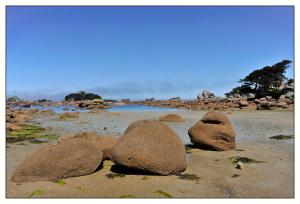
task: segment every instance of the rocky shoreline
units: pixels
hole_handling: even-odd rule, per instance
[[[294,110],[294,102],[293,98],[288,98],[284,96],[278,99],[275,99],[269,96],[258,99],[248,98],[244,97],[240,97],[236,98],[232,97],[226,99],[208,100],[204,99],[198,100],[182,100],[178,99],[162,100],[156,100],[134,101],[127,101],[126,104],[144,105],[158,107],[172,108],[176,108],[192,110],[219,110],[224,111],[228,110],[232,111],[241,110],[274,110],[281,109]]]

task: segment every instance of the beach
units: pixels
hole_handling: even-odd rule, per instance
[[[25,182],[19,183],[10,181],[12,174],[21,163],[36,150],[49,143],[56,143],[56,139],[40,144],[35,144],[27,142],[6,143],[6,177],[7,197],[95,197],[120,198],[118,197],[157,198],[168,197],[181,198],[185,197],[194,198],[255,197],[267,198],[272,197],[289,198],[294,197],[294,139],[282,140],[275,140],[269,138],[278,135],[294,135],[294,112],[286,110],[260,111],[242,111],[223,111],[231,122],[236,132],[236,146],[234,150],[218,152],[191,147],[187,148],[187,169],[179,175],[164,176],[152,175],[146,173],[126,170],[117,168],[111,160],[105,160],[99,170],[89,175],[64,179],[62,183],[56,183],[52,181]],[[160,116],[174,112],[162,111],[135,111],[111,112],[105,110],[92,112],[80,112],[78,118],[60,120],[57,113],[52,115],[35,114],[27,123],[32,124],[38,124],[51,133],[61,136],[67,133],[75,133],[87,131],[95,131],[100,135],[112,135],[119,138],[130,124],[135,121],[145,119],[157,120]],[[190,144],[190,140],[187,132],[189,128],[204,116],[207,111],[180,110],[175,113],[184,118],[185,122],[163,122],[176,132],[184,144]],[[244,162],[244,169],[237,169],[232,160],[236,157],[253,159],[249,162]]]

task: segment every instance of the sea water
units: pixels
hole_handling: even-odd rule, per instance
[[[180,111],[180,109],[174,108],[155,107],[143,105],[119,105],[115,106],[110,107],[112,108],[106,109],[106,110],[110,112],[165,112]],[[13,109],[23,109],[21,110],[31,109],[35,108],[41,110],[51,110],[55,112],[55,113],[72,112],[70,111],[82,112],[86,112],[90,111],[89,109],[73,107],[74,106],[36,106],[26,107],[14,106]]]

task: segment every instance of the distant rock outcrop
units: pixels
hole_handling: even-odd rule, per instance
[[[198,94],[197,99],[200,100],[215,100],[216,98],[216,96],[211,92],[207,90],[205,90],[200,94]]]
[[[100,99],[92,99],[94,100],[90,100],[80,101],[76,102],[76,103],[79,108],[94,109],[104,109],[109,108],[111,107],[107,104],[109,103],[104,102],[104,100]]]

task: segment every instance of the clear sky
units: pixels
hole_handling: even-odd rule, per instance
[[[284,59],[294,61],[294,24],[292,7],[28,7],[7,7],[7,95],[17,95],[26,99],[48,98],[53,100],[61,100],[65,94],[80,90],[91,91],[104,97],[117,99],[124,98],[141,99],[146,97],[167,98],[178,96],[182,98],[195,98],[198,93],[206,89],[211,91],[220,96],[238,85],[237,81],[255,69],[274,64]],[[286,75],[293,78],[293,64]]]

